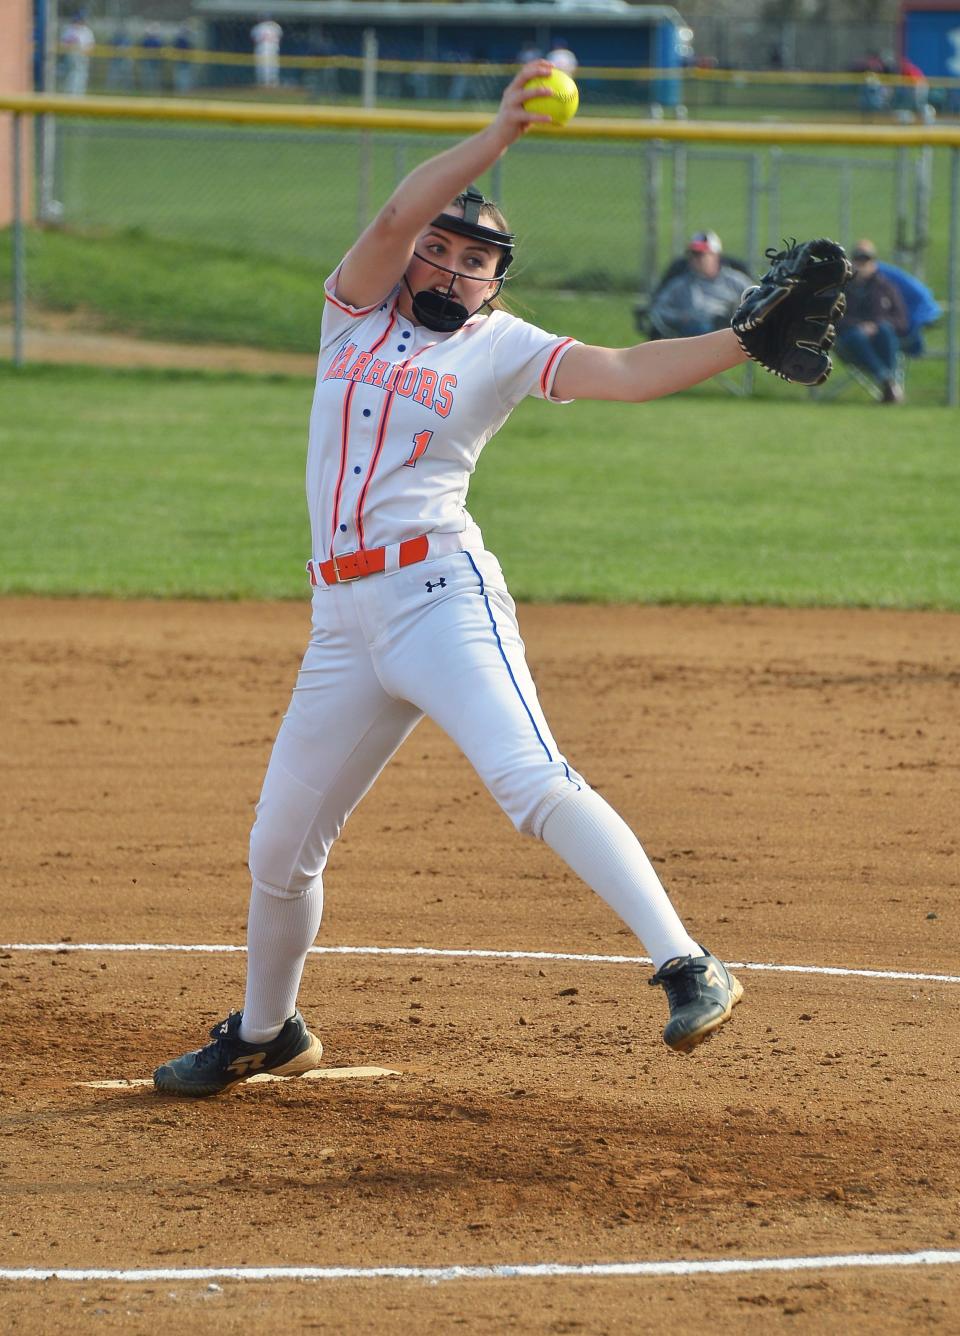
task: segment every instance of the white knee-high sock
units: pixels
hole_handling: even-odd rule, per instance
[[[248,950],[246,992],[240,1035],[245,1042],[262,1043],[276,1037],[286,1020],[293,1014],[306,956],[319,930],[323,905],[322,883],[318,880],[307,893],[281,893],[254,878],[248,914],[247,946]]]
[[[547,817],[541,833],[542,839],[616,912],[643,943],[656,968],[675,956],[702,955],[702,949],[687,933],[638,839],[614,809],[594,790],[585,789],[562,800]]]

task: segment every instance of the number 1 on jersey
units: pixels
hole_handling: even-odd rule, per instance
[[[433,430],[425,430],[414,435],[413,442],[414,448],[409,458],[404,462],[404,466],[413,468],[426,451],[433,434]]]

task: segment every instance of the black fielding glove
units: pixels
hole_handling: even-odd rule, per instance
[[[811,386],[823,384],[833,368],[828,354],[836,339],[836,327],[845,312],[846,301],[843,290],[853,271],[842,246],[831,240],[823,238],[796,244],[781,252],[766,251],[772,266],[756,285],[746,290],[730,324],[747,356],[785,380]]]

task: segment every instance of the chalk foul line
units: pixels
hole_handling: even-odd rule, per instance
[[[635,956],[536,951],[340,945],[310,947],[310,955],[354,955],[433,958],[553,961],[581,963],[647,965],[652,963],[649,957]],[[246,946],[230,944],[127,943],[89,943],[59,942],[55,943],[0,943],[0,952],[67,953],[71,952],[118,953],[142,952],[220,954],[246,953]],[[725,961],[732,968],[738,970],[954,984],[960,984],[960,975],[890,970],[760,962]]]
[[[844,1269],[925,1266],[950,1266],[960,1264],[960,1251],[926,1250],[908,1253],[862,1254],[793,1257],[571,1264],[562,1263],[423,1266],[337,1267],[308,1266],[111,1269],[87,1268],[0,1268],[0,1281],[107,1281],[136,1283],[233,1280],[244,1281],[312,1280],[416,1280],[434,1283],[462,1280],[692,1276]]]
[[[314,1069],[300,1074],[284,1076],[261,1071],[243,1081],[244,1085],[325,1080],[359,1080],[402,1075],[398,1070],[375,1066],[357,1066],[353,1067]],[[78,1086],[95,1089],[123,1089],[153,1087],[154,1082],[152,1078],[128,1078],[95,1080],[77,1082]]]

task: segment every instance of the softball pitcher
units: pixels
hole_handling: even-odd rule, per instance
[[[727,1021],[743,990],[724,965],[689,936],[640,844],[622,819],[564,758],[542,713],[504,577],[464,504],[479,452],[527,395],[558,404],[581,398],[641,402],[689,387],[745,360],[733,330],[621,349],[590,346],[546,332],[493,306],[513,257],[514,238],[499,210],[470,186],[540,117],[524,110],[525,82],[549,74],[549,64],[534,60],[509,85],[491,125],[410,172],[326,282],[318,371],[310,423],[306,484],[312,532],[312,635],[268,767],[251,836],[247,982],[244,1007],[211,1031],[212,1042],[156,1069],[156,1089],[186,1096],[210,1096],[258,1072],[299,1073],[317,1066],[323,1049],[295,1008],[305,957],[321,925],[323,868],[347,818],[424,714],[434,719],[460,747],[517,830],[545,841],[631,928],[655,963],[651,983],[665,987],[670,1014],[663,1036],[670,1048],[687,1053]]]

